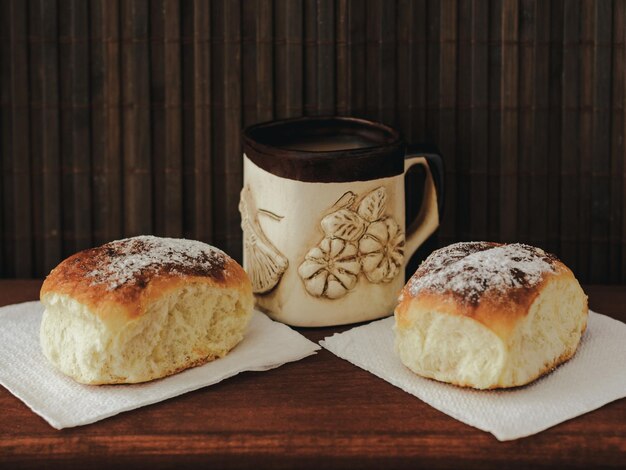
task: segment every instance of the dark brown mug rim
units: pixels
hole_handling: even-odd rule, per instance
[[[305,117],[271,121],[252,125],[243,130],[242,137],[244,151],[247,157],[258,166],[277,176],[306,182],[344,182],[373,180],[402,174],[404,170],[404,157],[406,145],[398,131],[382,123],[359,118],[342,116],[322,116],[320,117]],[[366,136],[375,143],[378,139],[381,144],[340,151],[320,151],[298,150],[271,144],[281,132],[299,130],[305,135],[311,136],[311,132],[329,130],[341,134]]]

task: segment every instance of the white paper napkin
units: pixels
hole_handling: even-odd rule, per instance
[[[437,409],[462,422],[491,433],[500,441],[511,440],[535,434],[550,427],[598,408],[610,402],[626,396],[626,324],[600,314],[590,312],[587,329],[576,354],[571,360],[548,375],[525,387],[499,391],[480,391],[462,388],[418,377],[401,363],[394,351],[393,316],[324,339],[320,344],[336,355],[366,370],[413,395]]]
[[[263,314],[255,311],[244,340],[225,357],[209,363],[157,381],[134,385],[98,386],[80,385],[52,368],[40,351],[39,338],[39,329],[43,307],[39,302],[29,302],[0,308],[0,383],[56,429],[88,424],[127,411],[168,399],[221,381],[244,371],[265,371],[313,354],[320,347],[285,325],[273,321]]]

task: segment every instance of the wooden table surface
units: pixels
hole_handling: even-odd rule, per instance
[[[322,349],[318,354],[265,373],[244,373],[215,385],[163,402],[122,414],[90,425],[56,431],[4,388],[0,386],[0,467],[33,467],[96,468],[122,464],[135,464],[151,468],[174,467],[190,464],[210,464],[220,468],[345,468],[454,467],[569,466],[592,467],[626,465],[626,400],[622,399],[533,436],[515,441],[499,442],[490,434],[468,426],[434,409],[405,392]],[[626,322],[626,286],[589,286],[590,308]],[[40,281],[6,281],[0,281],[0,305],[37,299]],[[339,328],[300,330],[306,336],[316,342]]]

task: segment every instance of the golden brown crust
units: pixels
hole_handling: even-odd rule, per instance
[[[573,273],[561,262],[555,256],[526,245],[516,244],[509,245],[486,242],[472,242],[453,245],[445,249],[459,247],[450,258],[451,262],[444,258],[436,263],[432,262],[431,257],[424,262],[405,286],[401,294],[399,304],[395,310],[396,320],[399,326],[407,326],[410,322],[408,316],[412,304],[421,310],[444,311],[449,314],[469,317],[483,324],[502,338],[506,338],[512,331],[518,321],[528,315],[530,307],[548,281],[557,278],[574,278]],[[445,264],[444,269],[472,254],[500,247],[515,247],[517,245],[532,257],[545,261],[545,265],[533,282],[529,282],[523,277],[524,273],[517,272],[515,267],[504,273],[512,278],[508,280],[486,278],[479,291],[464,289],[463,283],[454,285],[453,281],[459,280],[449,277],[453,270],[442,271],[443,275],[432,281],[426,277],[438,269],[440,264]],[[489,283],[500,282],[504,284],[497,289],[492,289]],[[467,272],[463,271],[460,276],[471,277],[472,271]],[[432,255],[446,255],[440,249]],[[462,297],[469,293],[469,297]]]
[[[143,314],[145,306],[172,289],[191,283],[201,283],[216,287],[229,288],[251,292],[250,282],[243,268],[235,261],[223,252],[203,243],[187,240],[165,239],[154,237],[135,237],[109,243],[74,254],[54,268],[43,283],[40,294],[41,299],[52,293],[66,295],[87,306],[92,312],[103,317],[119,314],[122,320],[127,320]]]

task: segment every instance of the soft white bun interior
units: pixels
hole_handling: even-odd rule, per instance
[[[236,289],[218,288],[201,283],[190,283],[162,295],[146,307],[145,313],[125,322],[108,321],[106,312],[97,316],[84,305],[66,295],[49,293],[42,300],[46,308],[44,313],[40,332],[43,353],[54,366],[77,381],[85,384],[128,383],[142,382],[166,376],[189,367],[222,357],[242,340],[252,312],[251,300]]]

